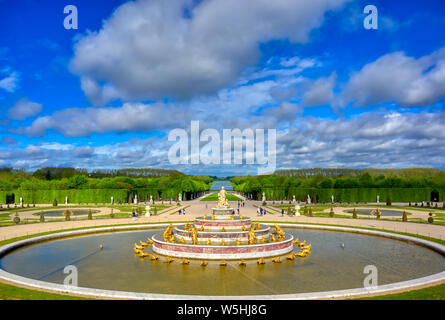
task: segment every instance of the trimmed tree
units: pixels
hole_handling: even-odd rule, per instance
[[[331,217],[334,217],[334,212],[332,206],[329,213],[330,218]]]
[[[312,210],[310,206],[309,208],[308,215],[309,217],[313,217]]]
[[[392,202],[391,203],[391,198],[388,196],[386,200],[386,204],[387,206],[391,206]]]
[[[406,211],[405,210],[403,211],[402,220],[403,222],[407,222],[408,220]]]
[[[357,219],[357,212],[355,208],[353,208],[352,215],[353,218],[356,219]]]
[[[41,211],[40,216],[40,221],[41,223],[45,222],[44,213],[45,212]]]
[[[110,218],[114,218],[115,216],[113,210],[114,209],[111,209]]]
[[[90,208],[88,211],[88,220],[92,220],[93,219],[92,215],[92,211]]]
[[[434,219],[432,215],[433,215],[430,211],[429,215],[428,220],[429,223],[433,223],[434,221]]]
[[[65,215],[65,221],[70,221],[70,218],[72,214],[72,211],[67,209],[68,210],[64,210],[63,213],[64,217]]]
[[[56,198],[54,198],[53,202],[53,206],[58,206],[58,203]]]

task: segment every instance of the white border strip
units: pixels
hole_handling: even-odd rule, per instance
[[[255,299],[268,300],[272,299],[289,300],[344,298],[360,295],[375,294],[381,294],[389,291],[405,289],[434,283],[445,280],[445,271],[428,276],[411,280],[384,285],[371,288],[361,288],[321,292],[290,294],[268,295],[223,296],[182,295],[160,294],[129,292],[97,289],[91,288],[66,286],[64,285],[31,279],[13,274],[0,269],[0,278],[18,284],[61,293],[72,294],[105,298],[124,299],[165,300],[257,300]],[[146,224],[127,226],[106,227],[57,233],[19,241],[0,247],[0,257],[22,246],[44,241],[67,237],[96,233],[130,230],[158,228],[170,225],[179,225],[183,223],[167,223],[165,224]],[[371,230],[342,227],[301,224],[293,224],[277,223],[281,226],[287,227],[339,231],[358,233],[373,235],[412,242],[426,247],[440,253],[445,256],[445,246],[425,240],[408,236]],[[271,225],[276,223],[265,223]]]

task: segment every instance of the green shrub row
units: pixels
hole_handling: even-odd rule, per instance
[[[431,201],[431,192],[434,190],[439,192],[439,201],[445,201],[445,188],[363,188],[331,189],[309,188],[290,188],[288,192],[269,189],[263,189],[262,192],[265,192],[266,197],[269,201],[275,198],[275,200],[291,200],[294,194],[297,200],[306,201],[309,194],[313,202],[316,196],[317,202],[331,203],[331,196],[334,195],[334,202],[376,202],[377,196],[378,194],[380,197],[380,202],[385,203],[388,196],[392,202],[410,202]]]

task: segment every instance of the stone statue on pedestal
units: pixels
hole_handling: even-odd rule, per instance
[[[295,216],[300,216],[300,206],[299,205],[295,205]]]
[[[309,195],[307,197],[307,204],[311,204],[311,199]]]
[[[218,201],[217,208],[228,208],[230,207],[228,202],[226,198],[226,192],[224,188],[225,187],[221,187],[221,189],[218,194]]]

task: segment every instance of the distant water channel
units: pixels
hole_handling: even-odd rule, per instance
[[[210,190],[213,191],[215,191],[220,190],[222,186],[223,186],[225,190],[229,191],[233,191],[233,188],[229,180],[217,180],[219,181],[215,181],[213,185],[212,185]]]

